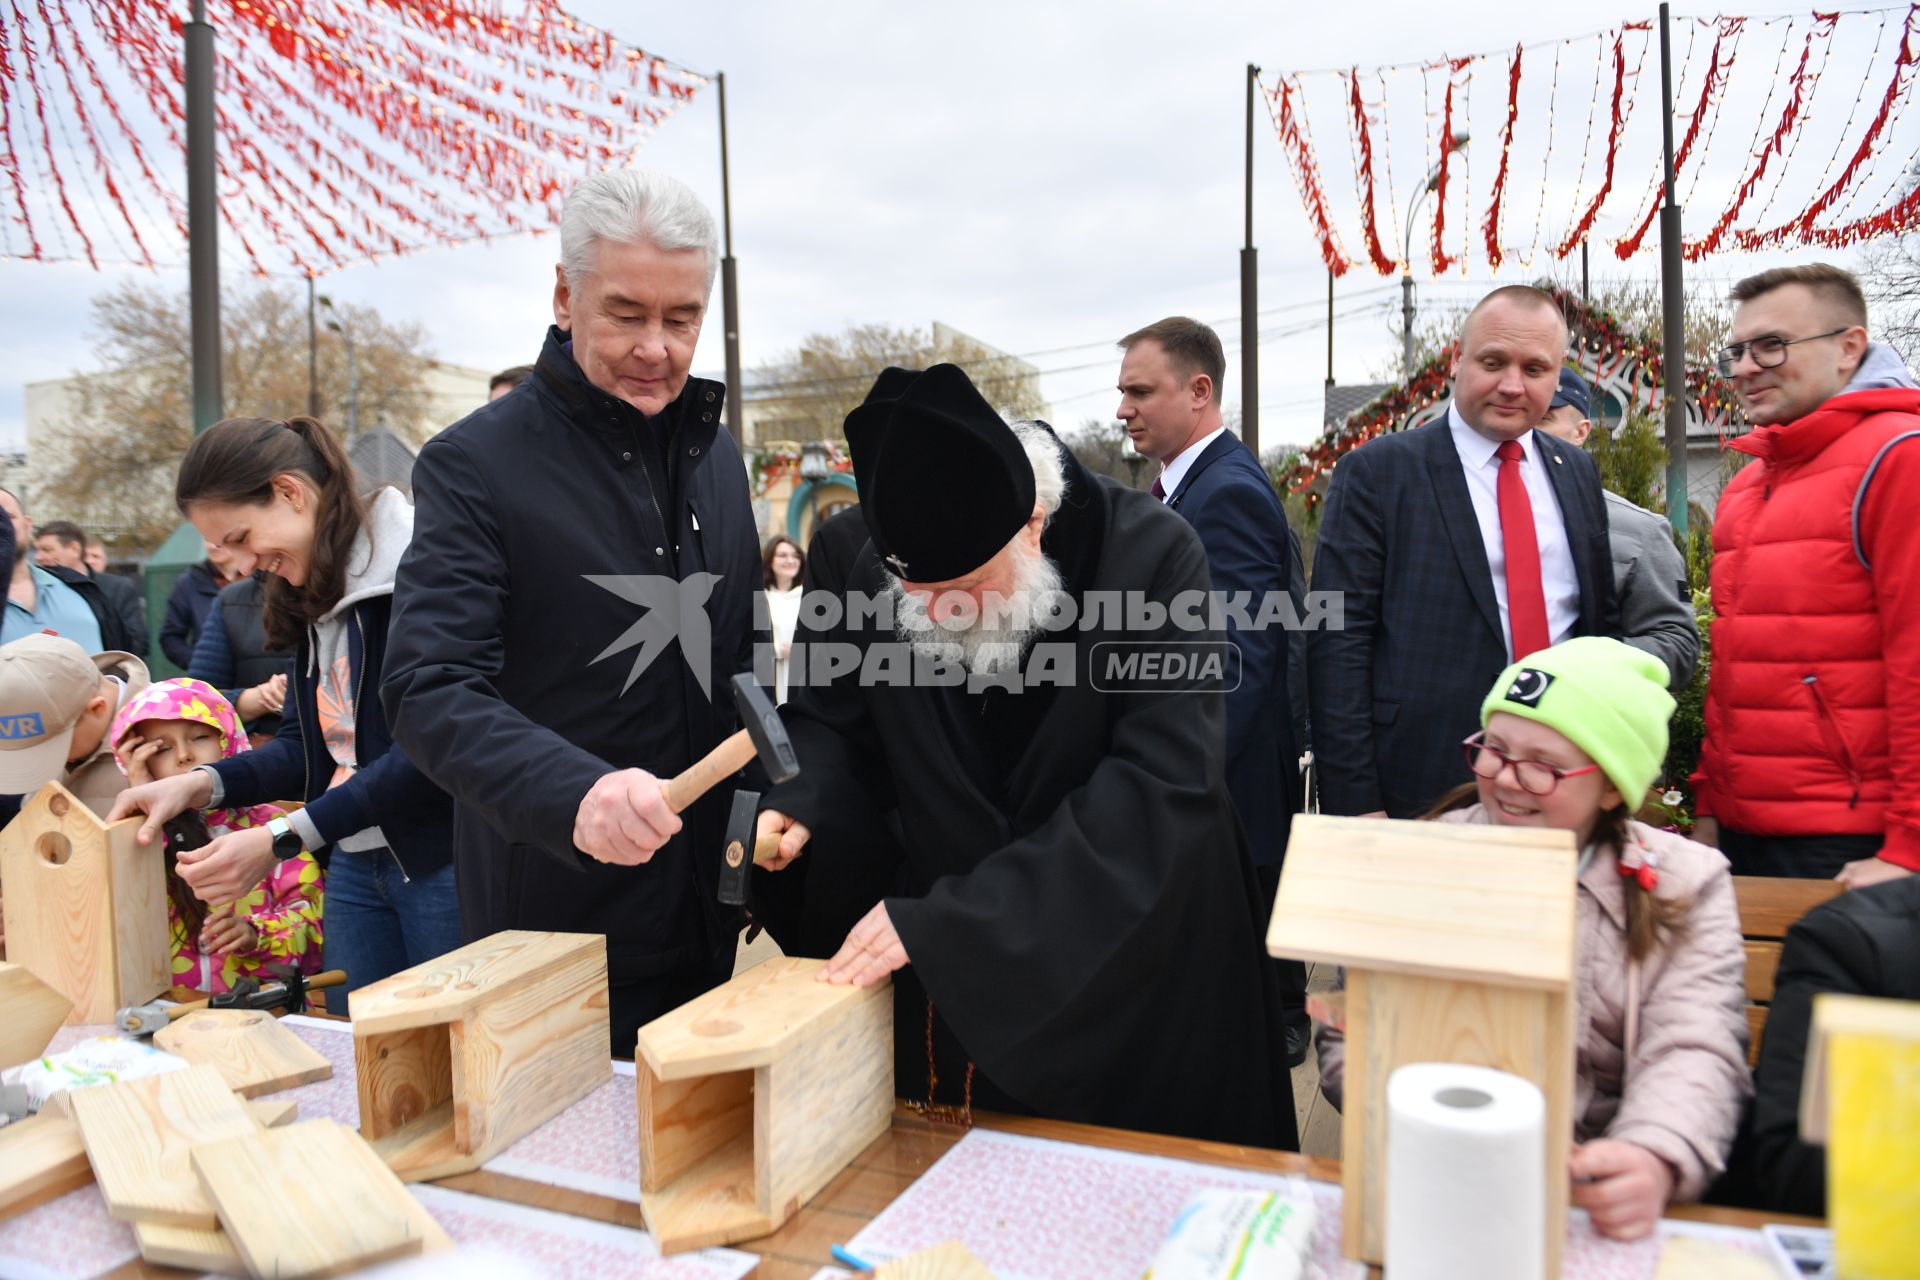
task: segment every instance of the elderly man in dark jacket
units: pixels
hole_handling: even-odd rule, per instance
[[[738,910],[720,908],[714,891],[731,788],[720,786],[677,818],[663,801],[661,781],[686,768],[737,727],[727,680],[752,666],[753,610],[760,583],[758,543],[740,452],[720,421],[723,387],[687,375],[718,259],[712,217],[687,187],[661,175],[632,171],[597,174],[571,192],[563,213],[555,318],[531,379],[443,432],[423,448],[414,471],[415,535],[399,573],[383,694],[399,742],[420,767],[456,797],[456,867],[464,935],[470,940],[507,928],[603,933],[608,939],[613,1050],[631,1055],[638,1026],[727,978],[737,945]]]

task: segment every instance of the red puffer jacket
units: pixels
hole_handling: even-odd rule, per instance
[[[1743,832],[1782,836],[1885,833],[1883,859],[1920,870],[1920,389],[1880,389],[1841,394],[1796,422],[1760,428],[1730,445],[1757,458],[1727,485],[1714,522],[1712,665],[1705,714],[1707,736],[1695,782],[1699,812]]]

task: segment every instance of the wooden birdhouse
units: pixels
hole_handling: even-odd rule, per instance
[[[1575,894],[1577,861],[1571,833],[1557,830],[1300,815],[1295,817],[1266,946],[1271,955],[1346,966],[1343,1138],[1344,1252],[1376,1265],[1383,1261],[1387,1081],[1395,1069],[1415,1062],[1444,1062],[1494,1068],[1531,1081],[1546,1097],[1545,1160],[1548,1182],[1545,1276],[1558,1275],[1568,1198],[1568,1165],[1573,1127]]]
[[[611,1079],[606,944],[601,935],[506,930],[352,992],[349,1005],[353,1026],[362,1135],[404,1181],[430,1180],[476,1169],[510,1144]]]
[[[893,1004],[887,981],[864,989],[815,981],[819,960],[784,958],[768,961],[640,1029],[636,1054],[643,1217],[664,1253],[754,1239],[778,1228],[890,1126],[893,1107]]]
[[[0,833],[0,886],[4,886],[4,923],[8,960],[24,967],[73,1004],[67,1024],[111,1024],[117,1009],[161,996],[171,985],[171,953],[163,852],[159,845],[144,848],[134,841],[141,819],[128,819],[110,827],[59,783],[48,783]]]

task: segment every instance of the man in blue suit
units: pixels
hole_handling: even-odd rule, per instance
[[[1507,663],[1573,635],[1618,635],[1605,502],[1596,466],[1584,451],[1535,429],[1556,390],[1568,342],[1567,327],[1552,296],[1527,286],[1507,286],[1482,298],[1464,323],[1448,413],[1425,427],[1372,440],[1342,458],[1332,475],[1320,524],[1312,582],[1315,592],[1341,592],[1343,627],[1308,633],[1309,685],[1319,792],[1325,813],[1418,818],[1454,786],[1471,780],[1460,742],[1478,728],[1479,701]]]
[[[1227,673],[1227,783],[1249,842],[1269,908],[1276,892],[1291,816],[1299,806],[1299,757],[1305,746],[1304,642],[1300,631],[1252,625],[1269,593],[1290,593],[1293,605],[1284,614],[1298,618],[1305,587],[1298,539],[1289,526],[1273,486],[1251,450],[1224,427],[1219,397],[1226,363],[1218,335],[1204,323],[1176,315],[1124,337],[1118,414],[1136,451],[1163,464],[1152,492],[1191,524],[1202,542],[1215,595],[1246,594],[1246,615],[1226,614],[1226,631],[1239,665]],[[1305,968],[1297,961],[1278,961],[1289,1064],[1303,1062],[1311,1027],[1305,1011]]]

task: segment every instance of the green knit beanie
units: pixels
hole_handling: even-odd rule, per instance
[[[1496,711],[1535,720],[1563,734],[1598,764],[1631,809],[1637,808],[1659,775],[1668,746],[1668,724],[1676,705],[1666,688],[1670,673],[1664,663],[1646,652],[1607,637],[1577,637],[1529,655],[1503,671],[1482,704],[1480,719],[1483,728]]]

